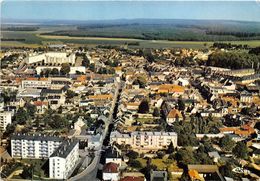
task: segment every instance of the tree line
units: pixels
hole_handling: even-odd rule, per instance
[[[209,57],[207,63],[208,66],[214,66],[226,68],[234,69],[251,68],[253,64],[253,68],[257,68],[257,65],[260,61],[260,56],[255,55],[255,54],[232,52],[213,52]]]

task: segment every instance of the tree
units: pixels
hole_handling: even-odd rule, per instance
[[[16,126],[16,124],[12,123],[14,124],[8,124],[4,133],[4,136],[7,137],[13,133],[14,133]]]
[[[33,170],[33,166],[24,166],[23,168],[23,172],[21,173],[21,177],[25,179],[31,179],[32,178]]]
[[[28,121],[29,116],[27,112],[22,108],[21,109],[20,107],[15,115],[15,122],[17,122],[19,124],[25,124],[26,122],[27,119]]]
[[[143,113],[141,114],[149,113],[149,105],[148,100],[144,99],[140,104],[138,109],[138,113]]]
[[[231,151],[235,145],[235,142],[229,137],[231,136],[226,135],[220,139],[220,147],[221,147],[223,151]]]
[[[53,116],[48,120],[48,124],[51,128],[56,129],[60,129],[64,128],[68,126],[68,120],[66,118],[59,115],[55,115]]]
[[[154,118],[155,117],[159,117],[160,116],[160,112],[159,108],[155,107],[153,113]]]
[[[74,91],[71,90],[67,90],[66,95],[67,98],[70,99],[77,95]]]
[[[240,143],[239,141],[233,149],[232,152],[235,156],[239,158],[246,159],[248,156],[248,149],[245,143],[241,141]]]
[[[133,85],[139,85],[141,89],[142,88],[145,88],[146,82],[146,80],[144,76],[139,76],[134,80]]]
[[[60,72],[62,75],[67,75],[70,71],[70,65],[67,63],[63,63],[61,67]]]
[[[94,65],[93,63],[89,65],[89,69],[93,72],[95,72],[95,63]]]
[[[185,148],[182,148],[178,150],[177,151],[176,155],[176,159],[178,163],[181,167],[184,167],[189,164],[195,164],[196,162],[196,160],[194,156],[192,148],[188,147],[183,147]]]
[[[51,73],[51,69],[47,68],[46,68],[42,70],[40,75],[43,77],[43,76],[48,77],[49,77],[50,73]]]
[[[133,159],[129,160],[128,164],[132,167],[137,168],[142,168],[142,163],[141,165],[140,161],[136,160],[131,160]]]
[[[168,147],[167,152],[167,154],[170,154],[174,152],[174,147],[172,142],[171,142]]]
[[[89,67],[90,63],[90,62],[86,55],[84,55],[83,58],[82,62],[82,66],[85,66],[86,68]]]
[[[234,176],[234,175],[232,171],[232,166],[230,162],[226,162],[226,164],[222,166],[220,166],[219,170],[222,176],[223,175],[224,176],[233,178]]]
[[[181,176],[180,181],[191,181],[191,179],[189,175],[187,170],[184,170],[183,174]]]
[[[32,104],[28,103],[26,103],[25,106],[27,112],[30,117],[34,117],[35,114],[37,110],[36,106]]]
[[[185,109],[185,104],[183,100],[182,99],[178,99],[178,108],[179,110],[184,111]]]
[[[50,73],[52,75],[59,75],[59,70],[57,68],[53,68]]]
[[[129,159],[135,159],[139,156],[138,152],[136,152],[132,150],[131,150],[125,155],[129,157]]]

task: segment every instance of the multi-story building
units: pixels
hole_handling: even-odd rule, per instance
[[[14,158],[28,158],[32,159],[49,158],[52,154],[61,144],[63,140],[63,138],[43,135],[30,135],[20,134],[16,134],[11,136],[11,156]]]
[[[34,78],[29,78],[27,79],[22,81],[21,86],[21,88],[25,89],[28,88],[33,88],[44,89],[44,88],[46,89],[50,87],[51,87],[51,80],[50,80],[46,78],[40,78],[42,79]]]
[[[0,131],[3,132],[6,130],[7,125],[12,123],[12,112],[10,111],[0,111]]]
[[[56,151],[50,156],[49,161],[49,177],[53,179],[67,179],[71,175],[77,164],[79,160],[79,145],[78,141],[72,140],[66,140],[68,141],[64,141]]]
[[[111,143],[115,142],[120,145],[122,144],[126,144],[131,145],[132,149],[143,150],[156,150],[164,148],[170,145],[171,141],[172,142],[174,147],[177,147],[177,134],[174,132],[138,132],[136,131],[129,134],[122,134],[118,132],[112,132],[110,137],[110,141]]]
[[[49,158],[49,177],[53,179],[66,179],[70,176],[77,165],[79,158],[79,145],[77,140],[73,140],[69,139],[64,140],[64,138],[51,136],[41,135],[34,135],[16,134],[11,136],[11,154],[13,158],[25,158],[34,159]]]
[[[49,53],[45,53],[36,55],[29,55],[25,60],[26,63],[28,64],[32,64],[39,63],[43,65],[53,65],[51,66],[61,65],[63,63],[68,63],[72,65],[76,64],[75,63],[75,54],[73,53],[68,55],[66,52],[47,52]]]

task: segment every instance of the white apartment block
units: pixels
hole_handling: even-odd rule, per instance
[[[48,80],[23,80],[21,84],[21,86],[23,89],[30,88],[41,88],[39,89],[47,88],[51,87],[51,80],[47,79]]]
[[[25,60],[26,63],[29,64],[37,63],[46,64],[57,65],[61,65],[63,63],[69,63],[73,65],[75,64],[75,55],[74,53],[70,54],[68,54],[65,52],[47,52],[49,53],[45,53],[36,55],[29,55]]]
[[[7,125],[12,123],[12,112],[10,111],[0,111],[0,131],[3,132],[6,130]]]
[[[50,136],[40,135],[33,135],[18,134],[11,136],[11,156],[14,158],[28,158],[32,159],[49,158],[57,149],[61,144],[63,140],[63,138]]]
[[[49,161],[49,177],[53,179],[68,179],[70,175],[71,175],[77,164],[79,160],[79,145],[78,141],[73,140],[69,140],[63,142],[59,149],[58,149],[50,156]]]
[[[133,149],[142,150],[156,150],[160,149],[165,148],[172,142],[174,147],[177,147],[177,134],[174,132],[133,132],[129,134],[122,134],[118,132],[112,132],[110,137],[110,141],[111,143],[115,142],[119,144],[119,145],[123,144],[127,144],[131,146]]]

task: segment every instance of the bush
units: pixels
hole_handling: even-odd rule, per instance
[[[141,161],[135,160],[130,159],[128,163],[129,165],[130,166],[134,168],[142,168],[142,164],[139,162]]]

